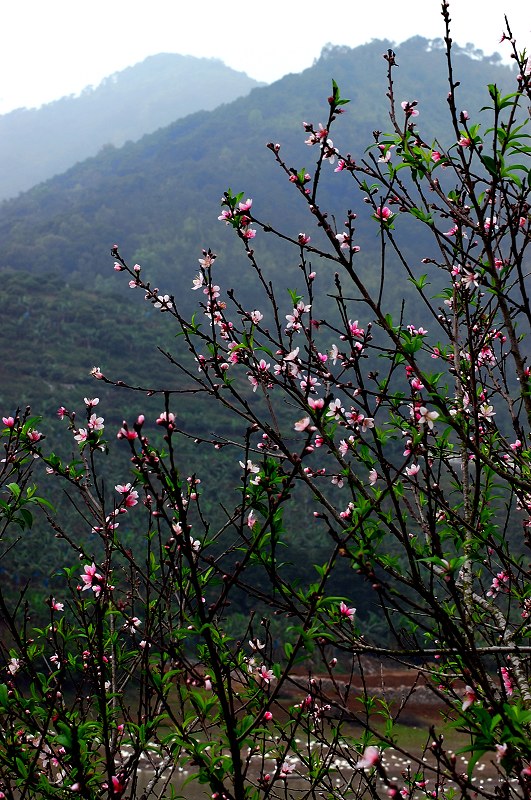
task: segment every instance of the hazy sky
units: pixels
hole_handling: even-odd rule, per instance
[[[431,39],[442,35],[441,2],[436,0],[408,3],[395,0],[335,0],[327,4],[320,0],[301,0],[229,2],[222,0],[105,0],[0,0],[0,113],[22,106],[35,106],[99,83],[103,77],[140,61],[152,54],[168,52],[220,58],[228,65],[262,81],[271,82],[290,72],[298,72],[311,65],[325,43],[357,45],[378,37],[400,42],[417,33]],[[470,41],[489,54],[497,50],[504,56],[509,52],[507,44],[499,44],[505,12],[509,16],[513,31],[522,46],[531,44],[531,16],[529,0],[453,0],[451,6],[455,42],[463,45]]]

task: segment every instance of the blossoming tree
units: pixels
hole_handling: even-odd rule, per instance
[[[186,381],[186,388],[133,387],[94,368],[94,379],[159,396],[159,414],[122,422],[118,446],[128,449],[134,471],[106,491],[99,464],[108,445],[96,398],[87,399],[83,425],[70,410],[59,410],[81,454],[71,463],[47,452],[31,421],[6,417],[5,524],[12,524],[34,498],[24,483],[17,495],[9,470],[27,470],[35,454],[68,489],[99,544],[97,556],[51,516],[56,533],[69,543],[82,564],[67,570],[71,599],[50,597],[50,624],[38,633],[29,629],[22,609],[6,609],[5,682],[0,688],[0,788],[5,797],[174,797],[187,791],[176,779],[185,768],[214,798],[305,797],[531,797],[531,692],[529,678],[531,594],[526,548],[531,543],[530,375],[526,337],[531,320],[527,274],[530,236],[528,103],[531,95],[529,63],[505,31],[518,68],[514,93],[505,97],[491,84],[478,120],[458,108],[458,82],[453,73],[448,3],[444,3],[449,84],[448,107],[453,133],[451,141],[425,141],[416,100],[395,101],[393,51],[386,52],[391,132],[376,132],[367,152],[356,158],[340,149],[341,117],[348,103],[334,82],[325,123],[303,123],[315,165],[311,171],[286,163],[279,143],[267,145],[281,172],[309,211],[311,233],[272,229],[245,194],[225,193],[220,218],[240,240],[265,301],[261,309],[244,308],[235,291],[226,291],[215,253],[205,248],[191,287],[201,298],[192,321],[183,316],[175,296],[152,288],[139,265],[129,266],[116,245],[111,249],[116,269],[175,325],[187,355],[167,354]],[[231,448],[242,472],[236,503],[222,500],[222,522],[215,527],[202,508],[201,482],[210,476],[190,474],[180,460],[181,426],[176,416],[180,391],[204,394],[242,423],[240,437],[200,436],[213,453]],[[321,206],[320,185],[326,169],[353,183],[381,241],[379,290],[370,289],[357,266],[356,214],[347,209],[342,226]],[[284,557],[294,525],[288,509],[308,495],[296,527],[318,526],[327,551],[309,579],[294,580]],[[278,236],[296,252],[299,270],[288,304],[268,282],[253,246],[262,235]],[[336,596],[335,575],[347,565],[385,621],[386,641],[374,638],[349,596]],[[412,743],[399,722],[419,692],[434,708],[422,745]],[[377,659],[407,671],[409,683],[397,696],[374,688],[367,670]],[[400,230],[409,224],[428,232],[431,243],[414,264],[402,256]],[[236,633],[230,625],[230,605],[244,595],[256,609]],[[124,546],[118,526],[132,519],[146,533],[136,549]],[[334,313],[321,315],[322,289],[332,268]],[[414,303],[393,304],[399,279],[414,289]],[[469,763],[465,769],[443,736],[454,730]],[[398,775],[391,769],[390,752],[404,758]],[[491,769],[490,787],[475,766]]]

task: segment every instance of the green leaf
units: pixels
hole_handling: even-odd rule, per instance
[[[424,222],[429,225],[433,225],[433,218],[431,214],[425,212],[418,208],[414,207],[409,209],[409,213],[416,218]]]
[[[482,162],[486,168],[489,173],[493,176],[497,176],[496,162],[494,158],[484,155],[486,156],[482,156]]]
[[[0,684],[0,709],[7,709],[9,703],[8,692],[8,687],[4,684]]]

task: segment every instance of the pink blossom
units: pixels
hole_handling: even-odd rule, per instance
[[[338,348],[336,344],[332,344],[332,345],[329,352],[330,357],[334,366],[335,366],[340,354]]]
[[[256,230],[251,228],[247,228],[242,232],[243,238],[247,239],[251,239],[255,238],[256,234]]]
[[[257,521],[257,518],[254,510],[252,509],[251,509],[248,515],[247,520],[247,526],[252,530]]]
[[[496,757],[497,763],[500,763],[501,759],[507,754],[508,747],[507,743],[502,743],[504,744],[497,744],[495,745],[496,751]]]
[[[123,625],[123,629],[129,633],[134,634],[136,630],[141,624],[141,620],[137,617],[132,617]]]
[[[330,402],[329,407],[326,413],[326,416],[337,420],[341,420],[341,416],[344,412],[344,409],[339,398],[337,398]]]
[[[348,607],[343,601],[341,601],[339,607],[340,618],[343,618],[349,621],[353,621],[356,613],[356,608],[352,607]]]
[[[413,117],[419,115],[419,111],[414,107],[417,105],[417,101],[404,101],[400,104],[405,113],[407,117]]]
[[[358,320],[353,321],[349,320],[348,323],[350,334],[355,338],[362,338],[364,334],[364,329],[360,328],[358,324]]]
[[[466,148],[470,147],[471,143],[471,139],[467,136],[463,136],[459,139],[458,143],[460,147]]]
[[[312,237],[302,232],[298,234],[298,243],[301,245],[305,245],[309,243]]]
[[[208,296],[210,300],[214,300],[220,296],[220,285],[209,284],[203,289],[203,293]]]
[[[11,416],[7,417],[2,417],[2,421],[6,427],[11,428],[13,428],[15,424],[15,419]]]
[[[90,430],[99,431],[103,430],[104,426],[104,417],[98,417],[94,412],[90,417],[88,421],[87,426]]]
[[[274,675],[273,670],[267,669],[266,665],[262,665],[258,670],[258,676],[268,685],[270,681],[274,679]]]
[[[283,779],[284,779],[294,771],[294,767],[293,765],[288,763],[289,762],[284,762],[281,767],[280,773],[279,777]]]
[[[94,366],[91,370],[90,372],[91,376],[99,380],[103,379],[103,374],[101,371],[100,367],[96,366]]]
[[[369,475],[369,482],[371,486],[375,485],[378,479],[378,475],[377,471],[374,468],[370,470]]]
[[[97,572],[97,568],[94,562],[90,565],[84,565],[84,574],[81,575],[81,579],[84,584],[82,590],[83,592],[91,588],[97,598],[101,592],[102,587],[99,582],[103,582],[103,576]]]
[[[273,715],[271,711],[265,711],[263,717],[264,721],[267,722],[271,721],[273,719]]]
[[[492,405],[485,403],[483,403],[480,407],[479,417],[480,416],[487,420],[491,420],[496,413]]]
[[[254,310],[254,311],[250,313],[250,318],[253,323],[255,325],[259,323],[263,318],[263,314],[258,310]]]
[[[321,386],[316,377],[308,375],[304,377],[300,382],[301,391],[306,392],[315,392],[315,387]]]
[[[386,206],[376,208],[375,215],[378,219],[383,221],[387,221],[391,219],[394,215],[390,208]]]
[[[467,288],[471,290],[479,285],[479,274],[470,270],[466,270],[461,280],[462,284]]]
[[[357,769],[362,769],[374,767],[378,763],[380,756],[379,748],[375,746],[367,746],[364,751],[360,760],[355,765]]]
[[[462,704],[462,710],[464,711],[468,709],[472,705],[476,702],[477,698],[476,693],[472,687],[466,684],[465,689],[465,698]]]
[[[206,281],[204,276],[200,271],[194,279],[193,278],[192,286],[192,290],[197,290],[203,286],[205,285]]]
[[[79,444],[83,443],[87,441],[88,433],[87,429],[83,428],[80,428],[76,434],[75,433],[74,438]]]
[[[239,460],[239,464],[246,473],[253,475],[257,475],[260,471],[260,466],[255,464],[249,459],[245,463]],[[260,477],[249,480],[252,485],[258,485],[260,482]]]
[[[378,162],[383,163],[388,163],[392,156],[392,150],[396,147],[393,144],[389,145],[385,145],[381,144],[378,146],[382,154],[378,159]]]
[[[364,417],[360,420],[358,417],[358,421],[360,424],[361,432],[364,433],[369,429],[371,429],[375,427],[374,419],[370,417]]]
[[[310,417],[304,417],[297,421],[294,425],[294,429],[299,432],[305,431],[311,423],[311,421]]]
[[[438,163],[441,159],[441,157],[442,157],[440,152],[436,150],[435,149],[432,153],[431,158],[434,163]]]
[[[320,411],[324,408],[325,402],[324,398],[316,398],[308,397],[308,404],[312,409],[316,411]]]
[[[7,669],[10,674],[14,675],[18,672],[21,667],[21,663],[20,659],[14,657],[10,659],[7,665]]]
[[[63,611],[64,609],[64,603],[57,601],[53,596],[50,602],[50,605],[51,609],[55,611]]]
[[[343,232],[334,236],[339,243],[341,249],[349,249],[351,241],[349,234]]]
[[[502,667],[500,671],[502,678],[505,690],[508,696],[512,695],[514,691],[513,684],[509,671],[506,667]]]
[[[417,475],[418,474],[420,470],[420,466],[417,464],[412,464],[414,465],[408,466],[405,469],[406,473],[409,477],[413,477]]]
[[[241,201],[239,204],[239,209],[242,213],[251,209],[253,203],[252,199],[247,198],[243,203]]]
[[[138,438],[138,434],[135,430],[131,431],[124,425],[119,431],[116,438],[122,439],[123,438],[129,440],[133,440]]]
[[[172,302],[170,295],[166,294],[164,295],[157,295],[156,300],[152,301],[154,308],[159,308],[162,312],[166,311],[171,308]]]
[[[156,420],[157,425],[167,426],[175,421],[175,416],[173,412],[169,412],[163,411]]]
[[[122,777],[114,776],[114,774],[111,778],[112,784],[113,794],[121,797],[125,789],[125,783]]]
[[[125,507],[129,508],[133,507],[138,504],[138,499],[139,495],[137,490],[133,490],[127,494],[125,498]]]
[[[293,309],[292,314],[285,315],[288,322],[286,330],[300,331],[302,326],[300,321],[303,314],[308,313],[311,309],[311,304],[306,304],[301,299]]]
[[[439,413],[436,411],[429,411],[425,406],[421,406],[418,410],[419,414],[419,423],[422,425],[426,424],[430,430],[433,429],[435,420],[439,419]]]

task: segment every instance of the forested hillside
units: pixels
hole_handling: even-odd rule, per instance
[[[282,141],[282,154],[288,165],[313,172],[316,155],[306,144],[302,121],[325,122],[332,78],[351,101],[335,128],[334,145],[360,160],[373,140],[373,131],[390,129],[386,99],[386,66],[382,55],[391,43],[378,41],[356,49],[328,47],[314,66],[207,113],[199,112],[121,148],[108,147],[95,156],[2,206],[0,213],[3,357],[0,363],[0,402],[4,414],[29,403],[35,413],[47,416],[49,435],[61,444],[61,423],[49,422],[60,405],[78,409],[84,398],[98,394],[108,430],[118,430],[123,420],[141,412],[160,413],[161,397],[146,398],[143,407],[136,396],[108,388],[90,377],[90,369],[97,364],[107,375],[149,388],[187,388],[187,381],[157,352],[157,345],[186,359],[181,339],[176,339],[170,318],[161,314],[114,272],[110,248],[116,242],[130,263],[140,262],[145,276],[164,293],[173,293],[186,313],[191,313],[204,296],[191,290],[202,248],[210,247],[220,255],[215,265],[222,294],[237,286],[239,299],[250,309],[263,306],[263,298],[235,236],[219,220],[221,195],[229,187],[253,198],[253,214],[294,237],[310,225],[303,203],[296,203],[293,187],[276,167],[266,142]],[[419,126],[426,138],[450,146],[455,138],[445,118],[447,87],[441,50],[418,37],[397,49],[396,99],[418,100]],[[338,231],[342,231],[347,208],[356,211],[357,268],[376,293],[379,288],[379,237],[368,207],[348,175],[334,172],[334,165],[327,165],[322,178],[321,206],[327,208]],[[457,59],[463,86],[462,107],[474,113],[488,101],[484,84],[497,81],[502,91],[510,91],[511,72],[488,59],[470,58],[463,54]],[[211,514],[223,493],[229,493],[238,469],[234,452],[224,450],[214,464],[207,448],[193,446],[193,440],[182,440],[181,449],[192,470],[216,476],[204,501]],[[266,275],[276,286],[304,291],[293,257],[280,241],[259,232],[252,244]],[[200,404],[193,393],[178,397],[179,424],[207,438],[215,427],[230,439],[235,435],[230,418],[223,429],[219,403]],[[395,231],[405,257],[417,266],[429,241],[411,237],[412,222],[404,219]],[[40,533],[38,528],[26,535],[26,543],[10,576],[15,591],[29,570]],[[335,304],[324,296],[333,290],[333,271],[318,259],[313,267],[319,271],[320,313]],[[300,561],[320,547],[314,531],[307,530],[303,539],[295,536],[293,560]],[[387,284],[396,308],[415,291],[402,277],[399,286],[391,271]],[[52,549],[39,560],[38,574],[48,575],[58,558]],[[291,310],[291,299],[285,294],[285,314]],[[247,388],[252,403],[258,398]]]
[[[247,277],[246,262],[226,228],[218,222],[220,196],[229,186],[254,198],[253,210],[258,218],[280,226],[294,236],[308,224],[302,206],[293,203],[292,187],[275,167],[265,143],[282,139],[284,160],[297,169],[312,169],[316,154],[304,144],[303,119],[317,123],[326,117],[326,101],[333,77],[351,102],[337,129],[342,139],[335,144],[359,159],[373,139],[373,131],[390,128],[385,99],[386,68],[382,55],[391,43],[379,41],[354,49],[328,47],[314,66],[299,75],[292,75],[208,113],[196,113],[121,149],[111,147],[3,206],[0,213],[3,331],[10,343],[3,360],[2,399],[5,406],[29,402],[40,411],[56,406],[94,363],[138,373],[138,352],[144,353],[156,313],[130,292],[114,276],[108,248],[117,241],[131,263],[140,262],[160,290],[176,293],[189,311],[198,298],[190,289],[203,246],[217,250],[223,292],[237,283],[243,300],[256,308],[261,299]],[[453,142],[444,117],[448,85],[444,75],[442,51],[417,37],[397,49],[396,98],[417,100],[425,137]],[[330,168],[323,177],[322,205],[335,215],[335,223],[341,231],[346,209],[353,208],[358,214],[356,235],[362,250],[357,257],[357,267],[371,275],[379,242],[362,196],[347,178]],[[497,82],[503,92],[510,86],[510,70],[487,59],[470,58],[463,54],[457,59],[463,88],[461,106],[473,112],[486,103],[485,82]],[[254,244],[269,277],[280,286],[290,285],[290,269],[281,243],[258,236]],[[419,242],[410,242],[407,222],[396,234],[403,239],[405,255],[419,259]],[[31,364],[19,359],[14,337],[23,351],[32,353]],[[5,379],[17,362],[17,381]]]

